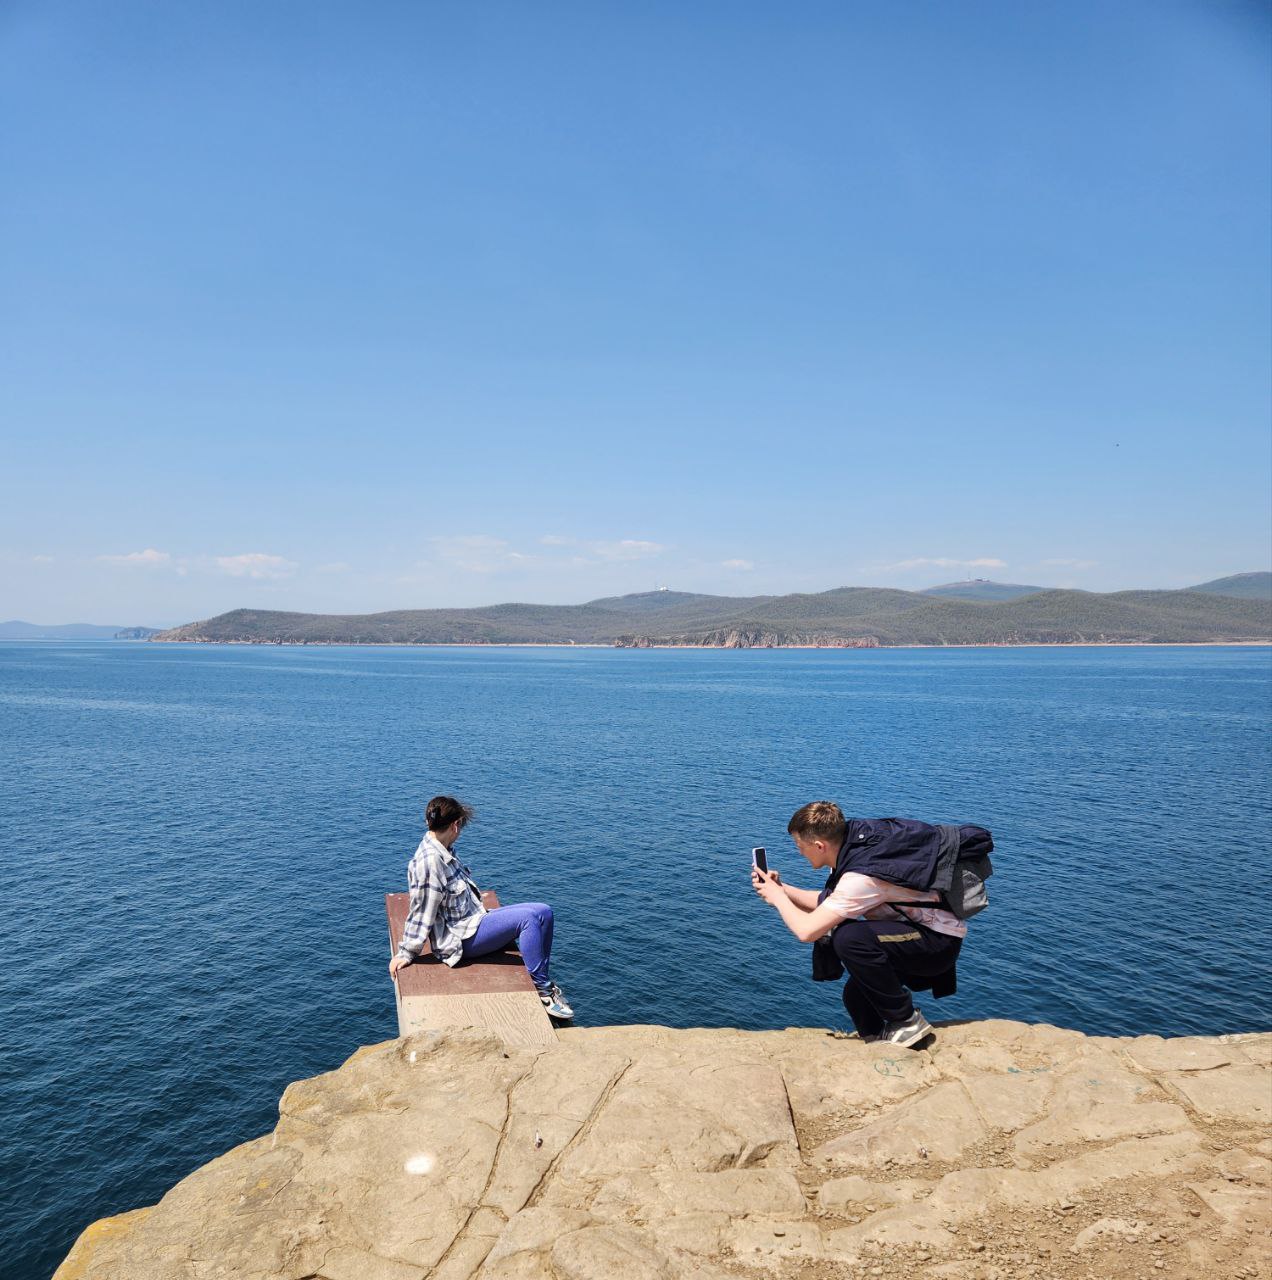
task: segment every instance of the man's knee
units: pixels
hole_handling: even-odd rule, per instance
[[[832,944],[841,960],[878,952],[880,948],[876,934],[867,922],[860,919],[845,922],[837,927],[832,936]]]

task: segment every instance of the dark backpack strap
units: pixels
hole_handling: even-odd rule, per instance
[[[819,905],[825,901],[835,889],[846,869],[838,863],[829,873],[826,883],[819,895],[818,900]]]
[[[905,903],[890,901],[885,904],[900,914],[902,918],[915,927],[933,932],[940,932],[921,922],[916,920],[908,914],[907,908],[919,908],[948,910],[943,897],[931,902],[909,902]]]

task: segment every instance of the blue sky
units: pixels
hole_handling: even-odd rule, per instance
[[[860,585],[924,586],[967,576],[1089,588],[1170,587],[1269,565],[1272,543],[1270,6],[1247,2],[698,4],[110,3],[8,0],[0,6],[0,414],[0,618],[171,623],[245,606],[344,612],[520,599],[563,603],[654,586],[741,594]]]

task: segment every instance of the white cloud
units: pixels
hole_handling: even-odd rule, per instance
[[[540,544],[547,547],[572,550],[572,554],[566,559],[544,560],[544,564],[565,565],[594,568],[605,565],[635,562],[658,556],[669,550],[669,546],[650,540],[633,538],[611,539],[588,539],[546,534],[539,539]]]
[[[171,554],[148,548],[142,551],[118,555],[99,555],[96,560],[115,566],[126,567],[155,568],[169,566],[172,561]]]
[[[413,568],[412,576],[422,570],[440,567],[471,574],[490,575],[511,571],[540,573],[578,568],[595,568],[641,561],[661,554],[668,549],[664,544],[642,539],[588,540],[552,534],[540,536],[536,541],[540,550],[522,551],[505,539],[488,534],[439,535],[428,540],[432,553]]]
[[[507,541],[490,535],[476,534],[474,535],[451,535],[434,537],[430,541],[443,550],[499,550],[508,547]]]
[[[668,549],[666,546],[651,541],[632,539],[623,539],[618,541],[596,542],[589,544],[589,550],[601,559],[613,561],[628,561],[642,559],[657,555]]]
[[[55,557],[51,555],[43,554],[36,554],[31,557],[32,563],[39,564],[45,564],[54,563]]]
[[[316,572],[324,574],[339,574],[348,572],[352,569],[348,563],[341,561],[323,564],[318,566]]]
[[[961,559],[942,557],[917,557],[883,566],[871,571],[879,573],[930,568],[955,569],[985,568],[992,569],[1003,569],[1007,567],[1007,563],[1001,559],[989,557],[983,557],[971,559]]]
[[[512,550],[506,540],[487,534],[438,536],[430,539],[438,561],[467,573],[492,574],[512,566],[527,563],[531,558]]]
[[[746,572],[754,569],[754,565],[751,561],[739,558],[724,560],[721,566],[727,569]]]
[[[298,567],[297,563],[280,556],[257,552],[215,557],[214,562],[219,571],[232,577],[244,577],[256,580],[272,580],[287,577],[294,573]]]

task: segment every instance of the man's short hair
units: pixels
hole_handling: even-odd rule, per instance
[[[847,826],[845,817],[839,806],[831,801],[815,801],[804,805],[793,814],[788,824],[788,833],[803,837],[819,838],[831,843],[842,842]]]

